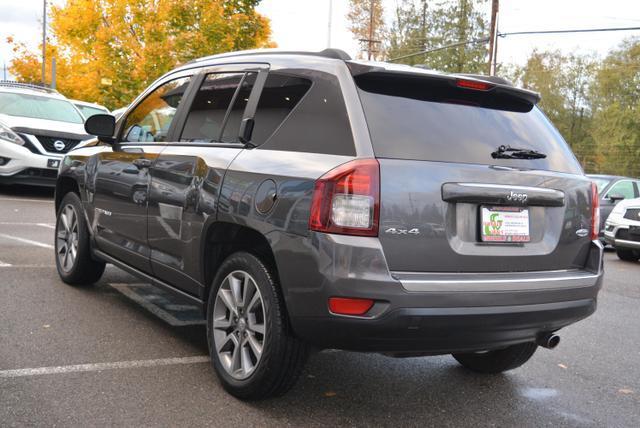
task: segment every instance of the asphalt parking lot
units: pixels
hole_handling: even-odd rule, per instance
[[[606,256],[606,276],[597,314],[561,332],[562,342],[555,351],[541,349],[525,367],[499,376],[478,376],[462,370],[450,356],[425,358],[395,359],[374,355],[329,351],[313,354],[298,385],[285,397],[254,403],[243,403],[223,392],[208,362],[204,325],[194,308],[154,289],[110,266],[98,285],[88,288],[72,288],[59,281],[53,258],[54,213],[51,191],[21,188],[0,188],[0,426],[179,426],[235,426],[366,426],[377,425],[400,426],[639,426],[640,415],[640,263],[621,262],[610,251]]]

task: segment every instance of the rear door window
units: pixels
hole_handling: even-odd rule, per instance
[[[214,73],[207,75],[196,95],[188,113],[181,136],[180,141],[185,142],[220,142],[233,143],[237,142],[240,123],[255,79],[255,73],[244,73]]]
[[[550,170],[581,174],[582,170],[568,146],[555,128],[538,108],[508,96],[454,87],[442,79],[402,76],[379,73],[368,73],[355,77],[371,136],[376,157],[388,158],[499,165]],[[495,159],[490,155],[502,145],[537,151],[546,154],[545,159]]]

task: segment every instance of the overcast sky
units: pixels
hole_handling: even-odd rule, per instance
[[[501,32],[539,30],[640,26],[640,0],[502,0],[500,7],[499,28]],[[258,10],[271,19],[274,39],[280,48],[304,50],[320,50],[327,47],[328,37],[329,0],[263,0]],[[592,52],[603,56],[625,38],[634,35],[640,36],[640,31],[627,32],[556,35],[516,36],[499,39],[498,62],[523,63],[533,49],[560,49],[565,52],[587,53]],[[6,42],[6,36],[12,36],[36,48],[41,36],[42,0],[0,0],[0,73],[4,62],[9,63],[13,53]],[[331,46],[344,49],[354,57],[359,48],[348,30],[346,18],[348,0],[333,0]],[[390,18],[397,0],[383,0],[386,16]],[[52,0],[58,5],[65,0]],[[490,1],[485,4],[489,13]]]

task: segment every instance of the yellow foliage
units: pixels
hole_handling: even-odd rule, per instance
[[[224,52],[274,46],[270,39],[271,32],[269,20],[256,12],[255,7],[259,0],[68,0],[63,6],[53,6],[51,12],[51,29],[54,37],[47,45],[47,82],[51,79],[51,58],[56,57],[57,89],[68,97],[97,102],[112,109],[126,105],[151,82],[176,66],[198,57]],[[16,55],[10,66],[10,71],[22,81],[37,82],[41,80],[41,59],[39,53],[30,52],[24,44],[10,40]],[[110,79],[113,85],[102,85],[102,79]]]

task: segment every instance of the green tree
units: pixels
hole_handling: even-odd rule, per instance
[[[63,5],[52,7],[51,14],[52,39],[48,43],[48,59],[55,55],[57,63],[57,86],[66,96],[97,102],[113,109],[127,104],[151,82],[177,65],[198,57],[222,52],[271,46],[269,21],[255,11],[258,0],[68,0]],[[40,63],[38,53],[30,51],[24,43],[13,43],[16,56],[11,65],[11,72],[23,81],[40,81]],[[50,69],[47,63],[47,81],[50,81]]]
[[[389,31],[387,57],[391,59],[424,50],[432,49],[455,43],[482,39],[488,37],[488,13],[487,0],[428,1],[424,0],[401,0],[397,5],[393,22]],[[448,72],[462,72],[477,73],[486,70],[487,43],[470,43],[455,47],[441,50],[400,60],[398,62],[414,65],[421,64],[433,69]]]
[[[598,170],[599,156],[594,147],[590,132],[592,116],[592,109],[589,88],[593,81],[596,59],[590,55],[564,55],[559,51],[547,51],[541,52],[534,50],[524,66],[503,69],[511,80],[515,81],[517,85],[539,92],[542,98],[539,105],[567,141],[582,164],[590,173]]]
[[[624,41],[618,48],[614,50],[602,61],[597,70],[590,94],[592,98],[594,107],[593,122],[591,133],[597,151],[602,157],[600,167],[601,172],[640,177],[640,38],[633,38]]]

